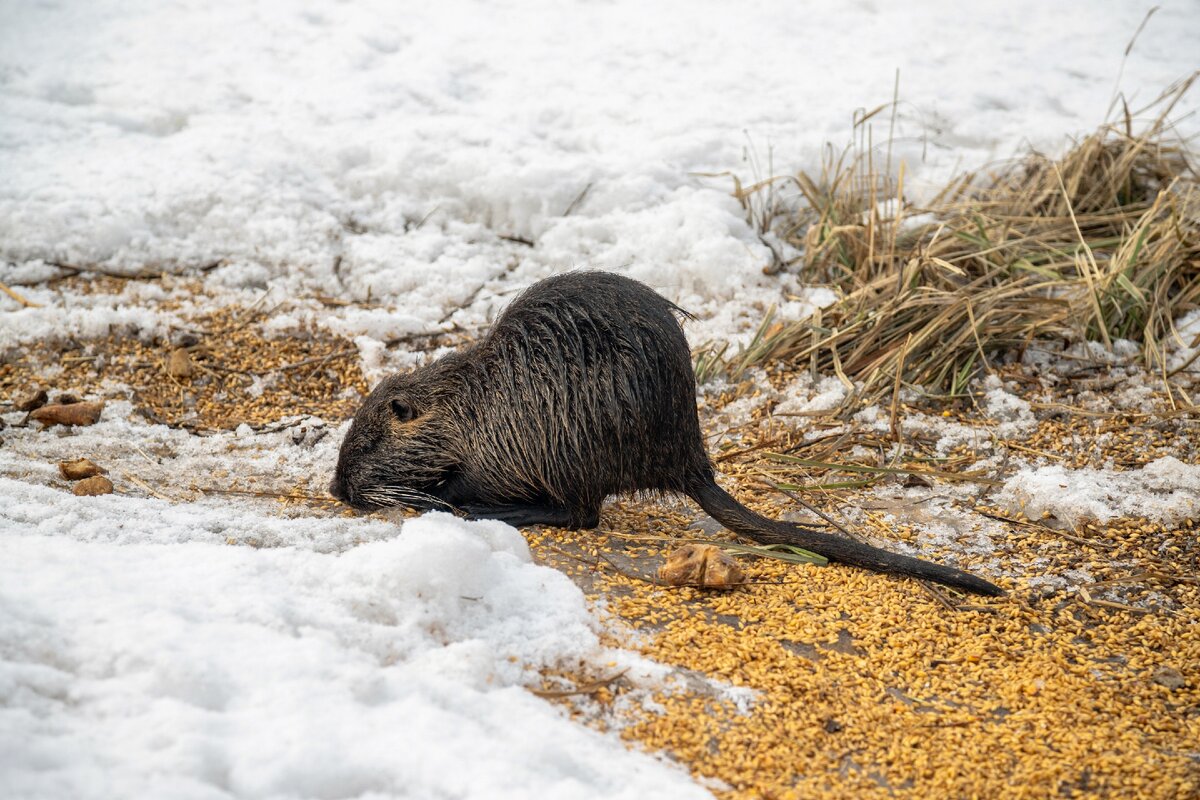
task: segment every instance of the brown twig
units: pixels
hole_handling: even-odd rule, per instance
[[[0,282],[0,290],[22,306],[26,308],[42,308],[41,304],[35,303],[29,300],[13,290],[6,283]]]
[[[561,216],[565,217],[570,215],[582,202],[594,184],[589,182],[571,202],[563,212]]]
[[[594,694],[600,690],[607,687],[624,676],[630,669],[626,668],[606,678],[602,678],[571,690],[528,689],[533,694],[545,698],[557,698],[573,696]]]
[[[1153,612],[1149,609],[1141,608],[1116,602],[1093,598],[1085,587],[1079,587],[1077,591],[1083,602],[1089,605],[1115,610],[1139,614],[1149,614]]]
[[[320,365],[336,359],[346,358],[358,354],[358,349],[347,349],[322,356],[305,359],[297,362],[266,370],[255,371],[244,373],[257,376],[263,376],[281,372],[285,372],[313,365]],[[226,370],[232,372],[238,372],[235,370]]]
[[[122,475],[125,479],[157,498],[171,502],[176,502],[176,499],[169,496],[155,489],[151,486],[134,475],[128,472],[122,471]]]
[[[323,502],[334,502],[331,497],[297,492],[285,493],[256,490],[248,490],[232,488],[221,488],[192,485],[190,488],[205,494],[220,494],[259,497],[266,497],[274,499],[305,500]]]

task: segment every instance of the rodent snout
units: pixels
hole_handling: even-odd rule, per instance
[[[339,501],[346,501],[346,493],[344,484],[336,475],[331,481],[328,488],[329,494],[335,499]]]

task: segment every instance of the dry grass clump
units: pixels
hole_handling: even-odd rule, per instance
[[[905,202],[902,167],[896,182],[877,170],[870,148],[828,157],[820,174],[793,177],[804,203],[773,221],[782,238],[803,252],[803,269],[811,281],[832,284],[842,295],[837,303],[798,323],[776,323],[767,316],[751,344],[732,357],[712,347],[698,354],[702,376],[722,369],[736,375],[751,364],[781,358],[861,384],[848,403],[876,400],[902,382],[941,392],[960,394],[971,377],[1038,338],[1091,339],[1110,345],[1117,337],[1140,341],[1146,366],[1165,375],[1163,342],[1174,333],[1172,319],[1200,305],[1200,191],[1186,144],[1173,139],[1166,117],[1195,80],[1195,74],[1156,101],[1153,121],[1138,133],[1128,108],[1120,122],[1104,125],[1057,160],[1035,153],[987,178],[971,173],[955,179],[924,208]],[[749,195],[769,190],[761,184],[740,194],[749,209],[763,206]]]

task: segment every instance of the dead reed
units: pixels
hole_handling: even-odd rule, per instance
[[[897,179],[879,168],[868,145],[828,154],[819,174],[789,175],[803,201],[774,213],[771,229],[802,253],[801,268],[808,283],[830,284],[840,294],[837,302],[800,322],[777,323],[767,314],[751,344],[730,355],[727,347],[705,346],[696,355],[701,378],[723,371],[735,377],[751,365],[781,359],[824,374],[835,373],[851,388],[846,408],[877,401],[903,384],[932,393],[961,394],[971,379],[1000,361],[1015,359],[1033,339],[1094,340],[1109,346],[1118,338],[1139,341],[1145,366],[1167,380],[1163,345],[1176,334],[1172,321],[1200,304],[1200,191],[1188,145],[1175,136],[1167,118],[1197,75],[1172,87],[1145,110],[1129,111],[1082,139],[1058,160],[1034,152],[989,174],[969,173],[955,178],[930,202],[918,208],[905,199],[902,166]],[[748,211],[760,217],[766,204],[758,193],[777,195],[778,179],[737,191]],[[1153,114],[1140,130],[1134,120]]]

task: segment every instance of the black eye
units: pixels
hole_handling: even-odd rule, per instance
[[[391,400],[391,409],[395,417],[401,422],[407,422],[413,420],[416,416],[414,410],[399,400]]]

